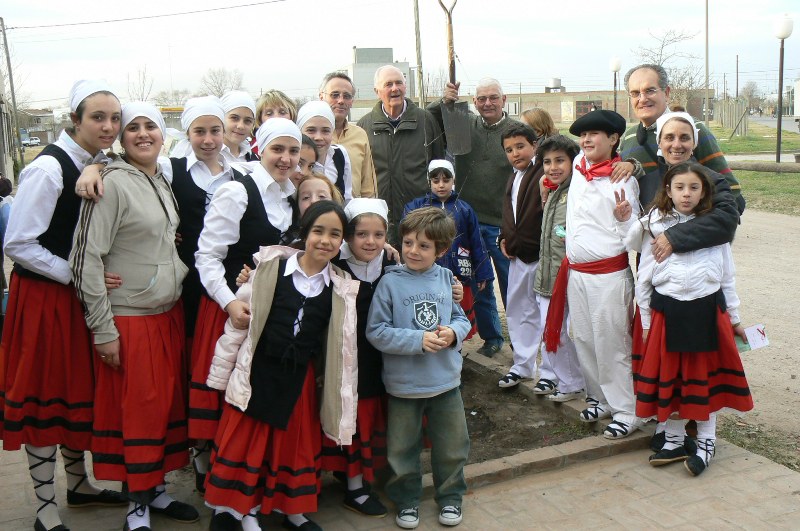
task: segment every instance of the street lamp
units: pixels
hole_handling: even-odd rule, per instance
[[[614,111],[617,112],[617,94],[618,78],[618,74],[621,69],[621,60],[617,57],[613,57],[610,61],[609,65],[610,69],[613,73],[614,99]]]
[[[784,45],[784,40],[791,35],[793,28],[793,20],[785,13],[782,18],[777,21],[775,25],[775,35],[780,41],[779,77],[778,94],[777,127],[776,163],[780,163],[781,153],[782,120],[783,92]]]

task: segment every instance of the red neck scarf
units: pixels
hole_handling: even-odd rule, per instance
[[[586,169],[586,156],[583,157],[580,164],[574,167],[585,177],[586,181],[591,181],[597,177],[608,177],[613,169],[612,165],[617,162],[621,161],[621,157],[618,155],[612,159],[604,161],[600,163],[593,164],[590,168]]]
[[[543,185],[548,189],[551,191],[555,191],[558,187],[559,185],[552,182],[549,178],[545,177],[543,180]]]

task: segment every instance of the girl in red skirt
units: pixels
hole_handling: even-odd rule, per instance
[[[120,129],[120,104],[105,82],[81,79],[72,88],[69,98],[73,125],[62,132],[57,141],[47,146],[21,174],[19,188],[5,237],[5,252],[16,263],[11,277],[7,312],[0,351],[0,433],[5,451],[16,450],[25,445],[36,496],[40,502],[34,527],[37,531],[64,530],[55,501],[54,482],[56,446],[60,444],[67,478],[67,503],[72,507],[95,505],[125,505],[125,500],[118,492],[102,491],[87,482],[83,451],[89,449],[92,433],[94,386],[90,337],[71,278],[68,260],[81,201],[74,193],[79,171],[94,159],[106,159],[101,150],[111,147]]]
[[[102,202],[83,202],[70,260],[76,290],[86,310],[86,322],[93,333],[94,346],[100,362],[95,365],[95,414],[92,443],[95,477],[123,481],[130,504],[124,530],[150,530],[150,512],[157,512],[180,522],[192,522],[200,518],[197,510],[187,504],[173,500],[165,491],[165,474],[188,464],[184,373],[182,369],[184,342],[183,313],[179,300],[182,282],[188,271],[175,249],[175,235],[179,220],[177,203],[157,161],[166,129],[159,111],[149,103],[133,102],[122,108],[122,130],[120,142],[125,154],[107,166],[103,173],[105,193]],[[119,273],[124,280],[121,286],[109,292],[104,284],[103,274],[106,269]]]
[[[248,330],[239,328],[232,317],[225,323],[225,334],[219,339],[207,383],[211,387],[225,391],[225,405],[211,458],[211,469],[206,482],[206,504],[215,509],[211,530],[239,529],[239,520],[246,531],[259,528],[255,518],[243,518],[258,511],[267,514],[274,510],[286,514],[283,524],[287,529],[321,529],[302,513],[316,512],[319,488],[321,439],[322,430],[338,444],[350,444],[355,429],[357,370],[356,337],[356,296],[360,284],[329,262],[338,252],[348,220],[339,205],[331,201],[320,201],[310,206],[301,220],[300,244],[305,252],[283,246],[262,247],[257,256],[258,264],[237,294],[237,301],[247,304],[253,317]],[[316,367],[322,365],[325,370],[321,401],[317,401]]]
[[[386,391],[382,381],[382,354],[367,341],[365,333],[369,308],[375,288],[383,275],[385,267],[396,263],[388,259],[384,250],[388,225],[388,207],[383,199],[356,198],[350,201],[345,209],[349,221],[346,230],[346,243],[342,247],[340,256],[334,263],[360,282],[357,300],[358,324],[357,333],[358,355],[358,397],[357,430],[352,444],[340,447],[328,438],[323,438],[322,459],[322,469],[333,472],[346,486],[344,506],[356,512],[369,516],[382,517],[388,513],[386,509],[364,480],[373,481],[375,472],[386,466]]]
[[[698,163],[679,163],[664,174],[663,184],[654,201],[654,208],[632,228],[628,240],[642,240],[642,254],[638,272],[636,295],[641,315],[644,352],[636,385],[636,415],[642,418],[657,417],[659,422],[666,422],[665,443],[662,449],[650,457],[650,465],[657,466],[684,460],[686,469],[695,476],[703,472],[714,456],[716,413],[725,407],[743,412],[753,409],[753,403],[733,335],[746,338],[738,316],[739,300],[734,288],[734,268],[730,243],[685,253],[674,253],[658,264],[653,255],[651,242],[668,228],[706,214],[712,210],[713,185],[707,170]],[[685,420],[697,421],[697,448],[695,455],[689,455],[684,445]],[[631,210],[622,196],[617,205],[618,220]]]

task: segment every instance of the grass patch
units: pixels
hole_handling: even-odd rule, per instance
[[[722,438],[753,453],[760,455],[796,471],[800,471],[800,437],[796,434],[790,434],[762,427],[756,424],[750,424],[736,417],[719,416],[717,420],[717,435]]]
[[[776,129],[765,125],[751,122],[749,123],[747,136],[735,136],[729,139],[732,133],[731,129],[724,128],[711,121],[710,128],[725,154],[742,154],[764,152],[774,152],[776,147]],[[782,131],[782,152],[800,152],[800,132]]]
[[[747,202],[747,208],[796,216],[800,215],[800,173],[770,173],[738,170],[734,172],[741,184],[743,192]]]

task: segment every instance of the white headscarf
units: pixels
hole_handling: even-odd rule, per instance
[[[252,112],[254,117],[256,113],[256,107],[254,99],[246,92],[242,91],[229,91],[222,96],[220,100],[224,113],[226,114],[237,108],[243,107],[248,109]]]
[[[110,87],[105,80],[90,80],[79,80],[74,83],[70,91],[69,98],[70,108],[72,112],[76,112],[79,105],[82,101],[93,94],[103,91],[112,92]]]
[[[272,118],[263,123],[256,132],[256,138],[259,154],[263,154],[266,147],[270,142],[276,138],[284,136],[294,138],[300,145],[301,141],[301,133],[299,128],[293,121],[283,118]]]
[[[657,144],[660,143],[660,138],[663,127],[669,120],[676,118],[681,118],[690,124],[693,130],[694,140],[694,148],[697,148],[699,140],[699,132],[694,117],[685,112],[670,112],[662,115],[656,121],[656,136]],[[657,154],[663,156],[660,147]]]
[[[376,198],[353,198],[344,209],[347,217],[348,221],[352,221],[356,217],[362,214],[369,213],[375,214],[381,217],[388,225],[388,206],[385,200]]]
[[[128,124],[138,117],[145,117],[157,124],[162,134],[162,139],[166,140],[166,126],[163,117],[158,109],[153,105],[149,103],[140,101],[126,103],[122,107],[122,115],[120,133],[120,137]]]
[[[215,96],[206,96],[189,99],[186,103],[181,118],[181,125],[184,132],[187,132],[193,122],[198,118],[202,116],[213,116],[218,118],[224,126],[224,118],[225,112],[219,98]]]
[[[299,110],[297,117],[297,125],[301,130],[306,122],[310,119],[317,116],[323,117],[329,121],[332,128],[335,127],[335,118],[330,106],[330,105],[323,101],[317,100],[305,103]]]

